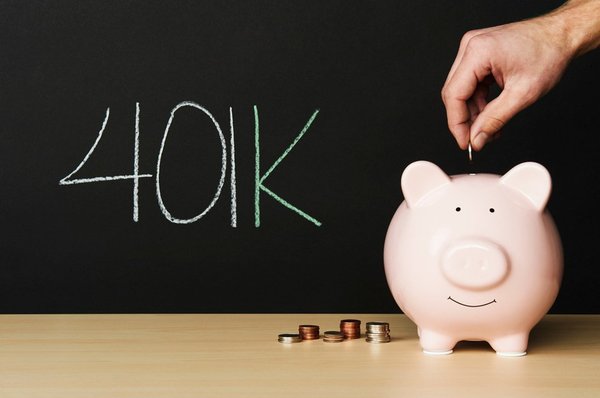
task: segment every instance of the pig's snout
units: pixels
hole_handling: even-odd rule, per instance
[[[490,288],[502,282],[509,272],[509,266],[507,257],[503,249],[499,246],[491,241],[476,239],[457,241],[449,247],[442,256],[441,266],[443,274],[450,282],[462,288],[473,290],[480,290]]]

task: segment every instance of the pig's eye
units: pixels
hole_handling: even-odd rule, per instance
[[[456,207],[455,211],[456,209],[456,212],[460,212],[461,210],[461,208],[460,207]]]
[[[495,211],[495,209],[494,208],[490,208],[489,211],[490,213],[494,213]]]

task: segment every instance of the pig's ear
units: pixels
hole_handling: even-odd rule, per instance
[[[533,162],[526,162],[518,165],[508,171],[505,175],[501,177],[500,182],[506,186],[516,190],[526,197],[537,211],[543,211],[549,198],[552,184],[550,175],[546,168],[540,164]]]
[[[423,197],[433,190],[451,182],[450,177],[436,165],[427,161],[416,161],[407,166],[402,175],[401,182],[402,191],[405,199],[409,207],[415,207],[419,201]]]

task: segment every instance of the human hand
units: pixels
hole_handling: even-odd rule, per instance
[[[448,125],[460,148],[466,149],[470,140],[474,150],[480,150],[491,138],[495,137],[513,116],[535,102],[556,85],[571,60],[577,55],[597,46],[600,35],[600,1],[584,1],[573,1],[545,16],[510,24],[467,32],[462,38],[458,52],[442,90],[442,96],[447,112]],[[498,97],[488,102],[489,89],[494,82],[502,89]],[[584,22],[591,19],[591,23],[584,27],[581,23],[582,17]],[[587,35],[581,32],[585,27]]]

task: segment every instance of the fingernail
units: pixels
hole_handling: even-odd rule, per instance
[[[490,138],[489,135],[483,132],[478,133],[473,139],[473,145],[474,149],[480,150]]]

